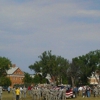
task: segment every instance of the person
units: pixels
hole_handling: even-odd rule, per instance
[[[14,99],[15,100],[16,99],[15,88],[14,86],[12,89],[13,100]]]
[[[90,92],[91,90],[89,86],[88,87],[87,85],[86,90],[87,97],[90,97]]]
[[[73,95],[74,93],[75,97],[77,97],[78,89],[75,85],[73,89]]]
[[[87,87],[83,86],[82,91],[82,96],[83,98],[86,97],[86,88]]]
[[[22,86],[21,88],[20,86],[20,98],[22,98],[23,90]]]
[[[8,93],[10,93],[10,86],[8,86]]]
[[[40,100],[41,96],[41,91],[40,87],[37,87],[37,99]]]
[[[2,86],[0,86],[0,100],[2,99]]]
[[[82,96],[82,87],[81,85],[78,89],[79,95],[80,96]]]
[[[62,99],[65,100],[66,100],[66,88],[65,86],[62,90]],[[57,95],[57,94],[56,93],[56,95]]]
[[[98,96],[98,90],[97,86],[94,86],[93,91],[94,97]]]
[[[28,94],[31,95],[31,86],[28,86]]]
[[[20,94],[20,89],[17,87],[15,91],[16,95],[16,100],[19,100]]]
[[[62,98],[62,89],[60,87],[59,92],[58,99],[61,100]]]
[[[26,98],[26,95],[27,89],[24,85],[23,92],[23,98]]]

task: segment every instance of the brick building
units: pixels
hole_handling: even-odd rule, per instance
[[[14,84],[23,84],[23,81],[22,81],[24,77],[24,72],[18,67],[14,64],[13,64],[11,68],[7,71],[7,77],[9,77],[12,83],[11,87],[13,87]]]

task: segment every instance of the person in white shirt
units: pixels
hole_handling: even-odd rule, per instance
[[[21,86],[20,89],[20,99],[22,96],[23,88]]]
[[[81,85],[78,89],[79,95],[80,96],[82,96],[82,89]]]
[[[0,86],[0,100],[2,100],[2,86]]]

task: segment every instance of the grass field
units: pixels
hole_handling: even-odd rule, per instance
[[[4,91],[2,95],[2,100],[15,100],[13,97],[12,93],[8,93],[7,91]],[[32,98],[28,95],[27,94],[26,98],[19,99],[22,100],[32,100]]]
[[[93,97],[93,95],[90,96],[92,97],[86,98],[87,97],[83,98],[81,96],[77,96],[77,98],[68,98],[65,100],[100,100],[100,96],[98,97]],[[4,91],[2,95],[2,100],[15,100],[13,98],[12,93],[8,93],[7,91]],[[19,100],[32,100],[33,100],[28,94],[27,97],[24,99],[23,98]]]

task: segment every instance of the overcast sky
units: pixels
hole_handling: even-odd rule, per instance
[[[35,63],[33,62],[40,60],[38,57],[40,55],[45,51],[52,50],[52,54],[54,54],[58,56],[61,56],[71,61],[72,58],[87,54],[91,51],[99,50],[100,48],[100,0],[0,0],[0,56],[9,58],[13,64],[15,64],[19,67],[24,71],[30,73],[34,73],[27,67],[30,65]]]

